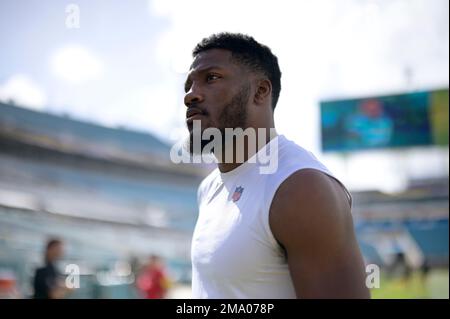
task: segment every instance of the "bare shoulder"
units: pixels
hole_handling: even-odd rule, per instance
[[[276,238],[284,245],[289,245],[291,235],[300,236],[304,239],[312,239],[320,237],[322,235],[333,236],[335,240],[339,239],[347,232],[349,227],[353,227],[351,219],[351,210],[347,196],[342,186],[333,178],[320,171],[313,169],[303,169],[294,173],[283,182],[278,189],[272,201],[270,212],[270,226]]]
[[[370,294],[365,284],[365,275],[364,262],[358,246],[354,231],[350,205],[347,195],[341,184],[331,177],[321,172],[314,170],[306,169],[295,172],[280,185],[273,199],[269,214],[269,223],[273,234],[280,244],[284,247],[287,254],[287,261],[297,296],[301,298],[370,298]]]

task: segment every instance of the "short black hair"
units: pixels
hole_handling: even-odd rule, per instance
[[[56,238],[51,238],[47,240],[46,248],[46,252],[47,251],[51,249],[55,246],[62,244],[62,240],[58,238],[54,237]]]
[[[281,72],[279,66],[277,57],[272,52],[270,48],[257,42],[253,37],[239,33],[228,33],[217,33],[203,39],[197,44],[192,53],[193,57],[197,56],[200,53],[212,49],[223,49],[231,51],[233,59],[250,68],[251,71],[260,72],[267,76],[272,85],[272,109],[275,109],[281,89]]]
[[[47,241],[45,252],[45,261],[46,263],[50,262],[49,256],[50,250],[54,247],[58,245],[62,245],[63,243],[64,242],[60,239],[55,237],[53,238],[49,238]]]

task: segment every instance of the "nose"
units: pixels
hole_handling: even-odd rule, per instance
[[[186,94],[184,98],[184,104],[188,107],[190,107],[195,104],[199,104],[199,103],[203,102],[204,98],[203,94],[196,88],[195,89],[194,84]]]

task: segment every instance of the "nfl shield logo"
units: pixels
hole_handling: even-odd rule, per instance
[[[240,198],[243,192],[244,188],[239,186],[238,188],[237,186],[232,196],[232,198],[233,202],[237,202]]]

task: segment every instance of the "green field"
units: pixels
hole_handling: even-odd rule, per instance
[[[431,270],[425,279],[423,278],[419,272],[413,273],[410,278],[406,280],[400,278],[390,279],[382,276],[380,283],[380,288],[375,288],[371,290],[372,298],[377,299],[426,299],[430,298],[435,299],[449,299],[449,270],[447,269]]]

